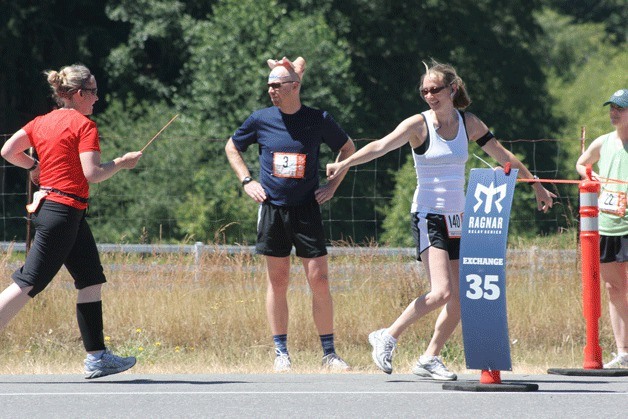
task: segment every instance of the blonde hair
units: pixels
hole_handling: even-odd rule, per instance
[[[421,77],[419,87],[419,92],[423,87],[423,82],[426,76],[436,76],[442,78],[444,84],[448,86],[458,86],[453,100],[453,104],[456,109],[464,109],[471,104],[471,100],[466,89],[465,83],[457,74],[452,65],[440,63],[431,58],[430,65],[424,62],[423,61],[426,71]],[[423,97],[422,93],[419,94]]]
[[[46,70],[44,73],[51,88],[53,93],[53,97],[59,106],[63,106],[67,100],[70,100],[73,94],[80,89],[85,88],[86,86],[91,80],[93,76],[88,68],[81,64],[73,64],[75,65],[65,66],[60,71],[50,70]]]

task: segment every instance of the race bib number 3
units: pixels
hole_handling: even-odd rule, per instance
[[[461,236],[463,220],[463,213],[452,213],[445,215],[446,224],[449,238],[460,238]]]
[[[304,178],[305,174],[306,160],[306,155],[298,153],[291,153],[275,152],[273,156],[273,175],[277,177],[288,178],[295,178],[299,179]]]
[[[606,190],[602,190],[602,191],[599,197],[598,204],[599,210],[603,212],[615,215],[620,217],[624,217],[626,210],[626,193]]]

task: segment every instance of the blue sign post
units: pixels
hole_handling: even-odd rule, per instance
[[[462,327],[467,369],[499,371],[512,369],[506,307],[506,257],[507,237],[511,206],[518,170],[513,169],[507,176],[500,167],[496,170],[488,169],[472,169],[468,184],[461,239],[460,258],[460,292]]]

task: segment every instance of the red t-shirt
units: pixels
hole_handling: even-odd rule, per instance
[[[89,195],[89,185],[83,171],[79,155],[83,152],[94,151],[100,151],[98,130],[95,122],[73,109],[59,109],[35,118],[23,127],[37,153],[40,163],[40,186],[49,187],[87,199]],[[87,209],[87,204],[65,196],[50,192],[46,199],[79,209]]]

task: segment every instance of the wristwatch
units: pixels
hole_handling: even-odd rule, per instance
[[[242,186],[244,186],[251,182],[253,179],[252,177],[248,176],[244,178],[241,182]]]

